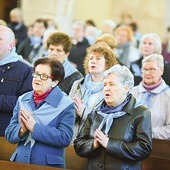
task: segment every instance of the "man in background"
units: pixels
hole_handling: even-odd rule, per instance
[[[18,46],[27,36],[27,28],[23,22],[22,12],[21,12],[20,8],[15,8],[11,10],[9,15],[10,17],[10,23],[8,25],[9,28],[11,28],[15,35],[16,47],[18,47]]]
[[[85,31],[86,27],[85,23],[79,20],[78,20],[73,23],[71,36],[72,40],[72,47],[70,53],[68,57],[72,64],[84,75],[85,75],[83,64],[85,56],[86,56],[86,50],[90,45],[88,41],[85,37]]]

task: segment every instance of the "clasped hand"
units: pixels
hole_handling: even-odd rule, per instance
[[[74,100],[76,112],[79,117],[82,117],[83,112],[84,108],[84,102],[77,97],[75,97]]]
[[[20,120],[21,129],[21,133],[23,133],[23,134],[27,132],[28,131],[33,132],[33,129],[36,122],[31,113],[30,113],[26,110],[25,109],[21,109],[20,111],[19,122]]]
[[[105,135],[101,130],[97,129],[96,130],[94,134],[94,139],[93,148],[95,149],[99,147],[101,144],[105,149],[107,147],[108,141],[109,140],[108,135]]]

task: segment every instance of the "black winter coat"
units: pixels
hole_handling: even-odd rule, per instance
[[[136,99],[132,96],[129,102],[123,109],[127,114],[121,117],[114,120],[111,126],[111,128],[108,134],[109,140],[106,149],[101,146],[93,152],[92,147],[94,139],[94,132],[99,126],[103,118],[101,115],[97,114],[97,112],[89,114],[85,123],[80,133],[74,143],[75,150],[78,155],[85,158],[88,158],[87,164],[85,168],[87,170],[141,170],[141,161],[145,159],[150,155],[152,148],[152,144],[151,121],[151,115],[149,110],[142,106],[135,107]]]

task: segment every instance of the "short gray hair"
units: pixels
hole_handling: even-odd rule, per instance
[[[151,55],[144,57],[142,61],[142,65],[143,67],[144,63],[151,62],[155,62],[159,68],[163,69],[164,67],[164,59],[162,55],[160,54],[151,54]]]
[[[153,39],[155,43],[155,53],[160,54],[162,53],[162,43],[160,38],[158,34],[154,33],[147,33],[149,34],[144,34],[141,39],[140,43],[139,48],[140,53],[142,54],[141,46],[144,40],[148,38]]]
[[[81,20],[77,20],[75,21],[74,22],[72,26],[73,27],[77,25],[81,25],[83,29],[84,33],[86,29],[86,24]]]
[[[109,74],[114,74],[118,79],[119,77],[120,82],[124,85],[129,85],[130,87],[129,91],[130,90],[133,88],[134,84],[134,77],[132,73],[131,72],[128,67],[124,66],[125,65],[121,66],[120,64],[117,64],[113,66],[109,69],[104,72],[104,77],[105,77]]]

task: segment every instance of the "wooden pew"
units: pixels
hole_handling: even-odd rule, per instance
[[[30,164],[25,164],[21,163],[13,162],[8,161],[0,160],[0,169],[3,170],[62,170],[64,169],[52,167],[42,166]],[[66,168],[65,170],[67,170]]]
[[[142,162],[142,170],[170,170],[170,141],[166,140],[153,139],[153,149],[151,154],[149,158],[143,161]],[[87,160],[76,155],[75,150],[74,152],[74,147],[70,145],[70,146],[66,148],[66,161],[67,169],[76,170],[82,170]],[[16,144],[10,144],[4,137],[0,137],[0,160],[4,160],[9,161],[9,159],[14,151],[16,147]],[[1,166],[1,162],[0,165],[0,169],[2,169]]]
[[[9,160],[17,145],[16,144],[12,144],[7,141],[4,137],[0,137],[0,160]]]
[[[82,170],[84,166],[85,162],[86,159],[80,158],[82,157],[77,156],[74,150],[73,146],[70,145],[70,146],[66,148],[66,165],[68,169],[75,170]],[[7,141],[4,137],[0,137],[0,160],[2,160],[9,161],[9,160],[17,145],[18,144],[12,144]],[[0,162],[0,167],[1,167],[1,163]],[[5,162],[4,163],[5,165]],[[1,168],[0,169],[1,170]]]
[[[151,154],[150,157],[142,162],[142,170],[170,170],[170,141],[167,140],[153,139],[153,149]]]
[[[85,158],[82,158],[77,155],[76,154],[73,146],[71,145],[67,147],[66,150],[66,166],[68,169],[75,170],[83,170],[84,166],[85,166],[86,160]]]

